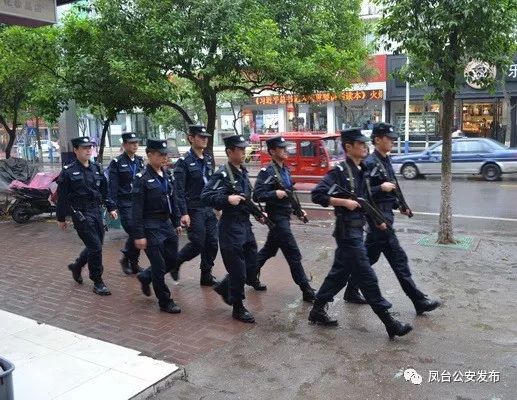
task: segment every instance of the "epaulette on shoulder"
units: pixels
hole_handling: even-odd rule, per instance
[[[185,156],[182,156],[178,158],[181,160],[185,160]]]
[[[64,165],[63,168],[64,169],[66,170],[67,169],[71,166],[69,165]]]
[[[117,162],[119,161],[118,157],[114,157],[112,161]]]
[[[336,164],[336,168],[340,170],[342,172],[344,171],[344,167],[339,163],[340,164]]]
[[[142,172],[138,172],[135,176],[139,178],[143,177],[142,176]]]

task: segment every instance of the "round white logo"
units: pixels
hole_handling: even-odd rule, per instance
[[[88,138],[84,137],[86,138],[83,138],[83,142],[88,142]]]
[[[241,136],[239,140],[241,141],[243,141],[246,140],[242,137]]]
[[[495,79],[496,75],[496,67],[491,65],[486,62],[477,60],[473,60],[468,63],[465,68],[464,73],[465,78],[467,84],[471,87],[475,89],[481,89],[485,86],[479,80]]]
[[[416,370],[412,368],[409,368],[404,371],[404,377],[406,381],[412,381],[410,382],[416,385],[420,385],[422,383],[422,379],[421,375],[418,374]]]
[[[164,141],[162,144],[162,148],[163,146],[164,148],[168,146],[167,145]]]

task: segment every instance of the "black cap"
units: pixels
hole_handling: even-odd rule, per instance
[[[80,137],[72,139],[71,138],[71,142],[74,148],[76,148],[86,146],[93,146],[94,143],[92,141],[89,136],[82,136],[84,137]]]
[[[139,139],[136,134],[131,132],[126,132],[128,133],[124,133],[120,136],[122,136],[123,143],[132,142],[139,142]]]
[[[281,136],[276,136],[266,140],[267,148],[269,149],[273,149],[278,147],[282,147],[283,148],[287,147],[287,143],[283,137]]]
[[[153,150],[158,151],[163,154],[167,154],[169,151],[166,140],[162,140],[148,139],[147,141],[147,145],[146,150]]]
[[[188,134],[194,136],[194,135],[198,135],[204,137],[211,137],[212,135],[208,133],[205,126],[203,125],[189,125]]]
[[[371,136],[372,138],[386,136],[393,139],[397,139],[398,137],[397,133],[395,131],[393,126],[389,124],[382,122],[381,122],[374,125],[372,131]]]
[[[341,131],[341,138],[343,143],[350,143],[356,141],[367,143],[370,139],[362,134],[361,128],[350,128]]]
[[[249,144],[242,135],[233,135],[225,138],[223,140],[226,148],[237,147],[245,148],[245,147],[249,146]]]

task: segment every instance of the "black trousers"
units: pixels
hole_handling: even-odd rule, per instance
[[[293,281],[298,285],[302,287],[308,285],[309,281],[307,277],[301,262],[302,258],[300,251],[295,238],[291,231],[289,215],[280,217],[272,216],[272,220],[274,221],[275,227],[269,231],[264,247],[258,252],[257,259],[258,271],[262,268],[266,261],[276,255],[280,248],[289,265]]]
[[[218,245],[217,219],[212,208],[205,207],[201,208],[190,209],[189,213],[191,224],[187,231],[188,235],[189,241],[178,253],[178,265],[191,260],[201,254],[200,268],[202,272],[210,272],[214,265],[214,261],[217,255]]]
[[[83,211],[79,211],[84,215],[84,220],[80,221],[77,213],[72,212],[72,220],[78,235],[83,242],[85,247],[79,255],[76,261],[76,265],[83,267],[88,263],[89,275],[90,279],[95,282],[101,279],[103,271],[102,256],[102,248],[104,236],[104,222],[102,216],[102,212],[100,206]]]
[[[165,282],[164,276],[177,263],[178,237],[174,228],[170,220],[163,221],[159,220],[147,220],[144,222],[145,228],[145,234],[147,241],[147,246],[145,252],[151,264],[152,265],[140,273],[140,278],[152,284],[154,292],[161,307],[165,307],[169,302],[171,297],[171,293]]]
[[[218,225],[220,250],[225,267],[228,273],[220,283],[220,287],[227,291],[230,302],[242,301],[245,297],[245,293],[244,289],[246,281],[257,275],[257,246],[256,242],[249,219],[245,220],[241,218],[236,219],[232,218],[224,218],[224,214]]]
[[[391,303],[384,298],[381,293],[376,275],[370,265],[363,239],[363,230],[361,226],[357,228],[347,228],[344,234],[336,239],[337,245],[333,264],[330,271],[316,295],[316,301],[328,302],[333,301],[333,297],[345,286],[350,276],[355,280],[369,304],[374,312],[381,312],[392,307]]]
[[[132,210],[131,206],[124,205],[120,205],[118,208],[119,216],[121,223],[123,229],[129,236],[125,243],[124,247],[121,251],[130,261],[134,263],[138,262],[140,254],[140,250],[134,246],[134,241],[131,237],[133,227],[132,216]]]

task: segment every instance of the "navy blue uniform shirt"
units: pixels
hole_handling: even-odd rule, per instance
[[[131,202],[131,193],[133,180],[136,174],[144,168],[144,159],[136,154],[132,161],[125,152],[112,160],[109,166],[109,195],[113,202],[119,207],[130,206]]]

